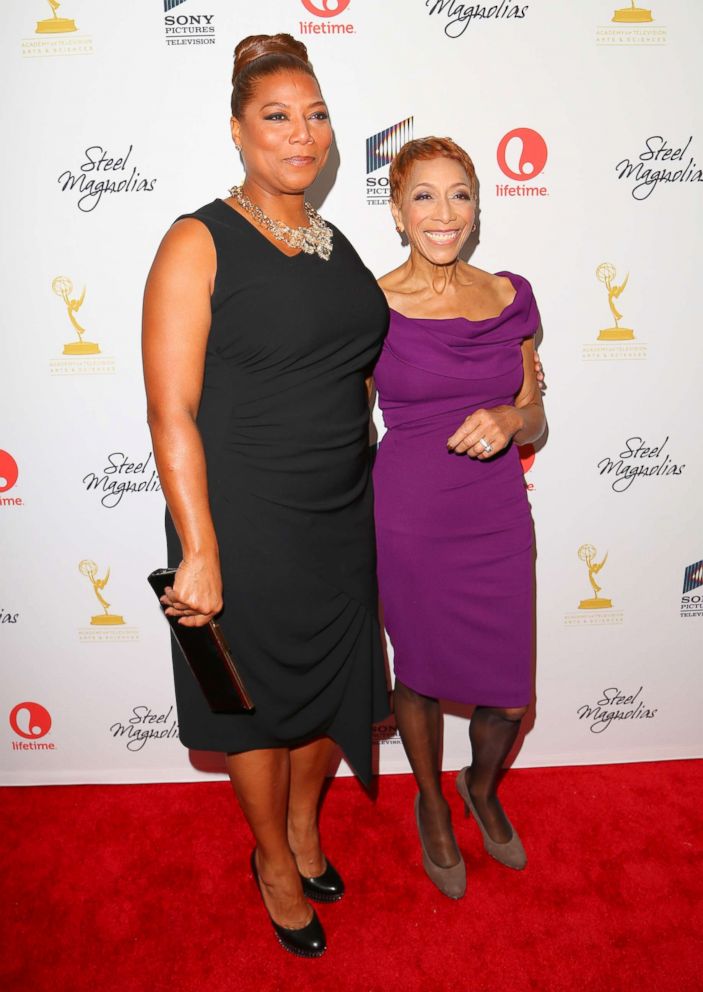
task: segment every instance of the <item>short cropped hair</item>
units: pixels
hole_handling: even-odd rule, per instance
[[[413,165],[418,161],[425,161],[443,157],[449,158],[460,163],[467,175],[471,196],[475,198],[477,191],[477,180],[474,165],[468,153],[450,138],[429,136],[424,138],[415,139],[405,143],[391,161],[389,174],[390,194],[394,204],[400,204]]]

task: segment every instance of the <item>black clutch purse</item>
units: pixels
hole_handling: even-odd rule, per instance
[[[201,627],[190,627],[179,624],[177,617],[167,616],[171,631],[181,650],[207,701],[212,712],[232,714],[252,712],[255,708],[236,666],[220,628],[214,620]],[[172,586],[175,579],[176,568],[153,570],[147,580],[158,597],[164,596],[166,586]]]

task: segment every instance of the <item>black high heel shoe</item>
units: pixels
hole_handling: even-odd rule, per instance
[[[297,955],[310,958],[320,957],[326,951],[326,940],[324,931],[314,909],[311,921],[305,927],[298,929],[290,929],[277,924],[269,914],[272,926],[281,946],[288,951]],[[251,854],[250,863],[253,876],[263,900],[263,896],[260,879],[255,859],[256,849]]]
[[[332,903],[341,900],[345,891],[345,886],[341,877],[332,864],[326,859],[326,867],[324,872],[320,875],[312,877],[305,876],[300,872],[304,895],[311,900],[326,903]]]

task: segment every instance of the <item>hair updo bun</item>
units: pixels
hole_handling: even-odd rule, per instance
[[[285,32],[273,35],[254,35],[246,37],[239,42],[235,48],[232,81],[233,87],[231,105],[233,117],[240,117],[247,104],[252,98],[256,83],[263,77],[282,70],[300,71],[316,78],[304,44]]]

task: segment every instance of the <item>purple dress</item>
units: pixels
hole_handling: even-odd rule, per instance
[[[381,441],[374,469],[375,507],[379,583],[385,625],[393,646],[396,678],[412,689],[427,696],[480,705],[512,708],[529,704],[532,696],[533,595],[533,526],[518,451],[514,444],[487,461],[449,453],[445,443],[471,411],[512,403],[523,382],[522,342],[534,335],[540,320],[530,284],[520,276],[504,272],[516,289],[516,298],[496,317],[485,320],[408,318],[392,310],[390,326],[374,375],[387,432]]]

